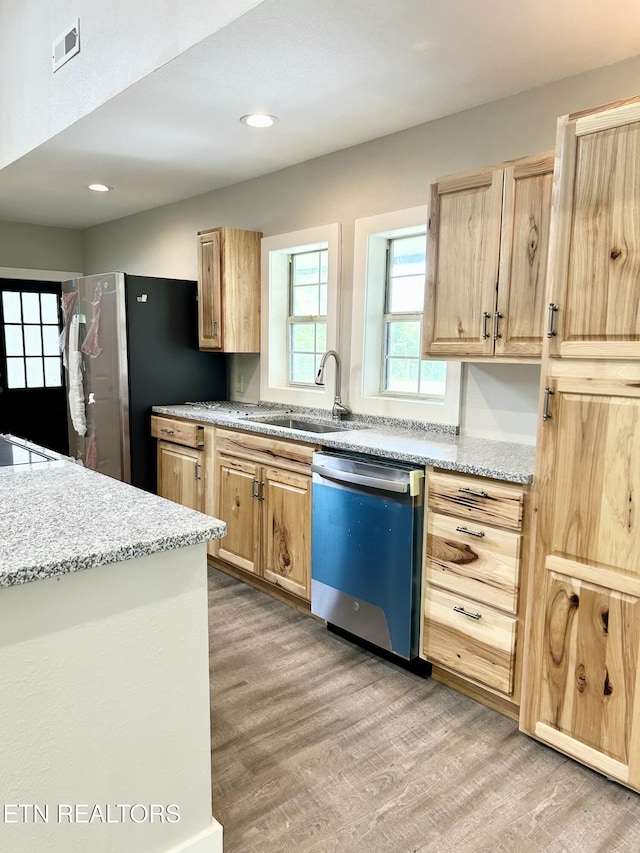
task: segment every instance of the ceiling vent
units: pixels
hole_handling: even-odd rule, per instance
[[[53,72],[57,70],[80,51],[80,42],[79,19],[76,19],[70,26],[53,41],[52,50]]]

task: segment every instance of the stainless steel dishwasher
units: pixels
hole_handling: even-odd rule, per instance
[[[312,496],[312,557],[311,612],[329,623],[408,661],[417,656],[419,641],[420,595],[423,518],[423,470],[412,465],[337,453],[319,452],[314,454]]]

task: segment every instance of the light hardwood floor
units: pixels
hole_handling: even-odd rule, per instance
[[[640,797],[518,732],[515,723],[433,680],[417,677],[327,632],[323,624],[212,568],[209,588],[211,668],[213,812],[224,828],[224,853],[329,853],[411,853],[415,851],[490,853],[527,853],[535,851],[630,851],[640,851]]]

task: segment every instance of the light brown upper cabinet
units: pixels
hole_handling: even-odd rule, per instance
[[[553,205],[553,234],[550,255],[549,286],[549,316],[552,323],[550,355],[574,358],[637,358],[640,354],[640,235],[638,205],[640,194],[640,103],[636,102],[577,117],[569,116],[559,122],[558,139],[559,163]]]
[[[554,155],[546,154],[510,162],[495,168],[440,179],[430,186],[428,222],[423,348],[425,357],[540,357],[545,323],[544,299]]]
[[[199,345],[201,350],[212,350],[224,352],[260,352],[260,247],[261,233],[225,227],[198,232],[198,279]]]

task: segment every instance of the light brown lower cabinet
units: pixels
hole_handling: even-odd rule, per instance
[[[470,476],[436,472],[427,472],[427,504],[423,598],[422,656],[434,665],[434,676],[513,717],[517,716],[520,690],[524,568],[522,564],[523,540],[527,536],[528,520],[525,487]]]
[[[310,599],[311,489],[310,465],[315,446],[237,431],[217,429],[215,438],[214,489],[215,498],[213,514],[227,523],[227,536],[219,542],[215,555],[218,560],[306,601]]]
[[[204,456],[203,452],[204,440],[203,428],[196,423],[152,416],[152,436],[159,439],[157,447],[157,493],[161,496],[195,510],[204,511]]]
[[[640,527],[637,503],[640,492],[640,366],[635,362],[569,362],[551,358],[546,365],[546,419],[541,423],[536,479],[538,508],[532,562],[531,594],[527,618],[526,659],[520,729],[620,782],[640,791],[640,695],[638,671],[640,660]]]

